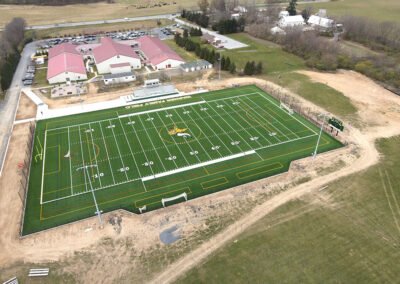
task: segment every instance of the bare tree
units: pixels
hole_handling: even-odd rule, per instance
[[[209,0],[200,0],[198,1],[198,5],[199,9],[203,12],[202,13],[206,15],[208,11],[208,9],[210,5],[208,1]]]
[[[3,37],[5,41],[9,43],[13,48],[15,48],[21,43],[24,38],[24,34],[26,25],[26,21],[22,18],[13,18],[12,21],[5,26]]]
[[[268,23],[273,24],[278,21],[279,17],[279,14],[282,9],[278,2],[278,5],[275,0],[267,0],[266,3],[267,6],[266,15]]]
[[[220,12],[225,13],[226,11],[226,4],[225,0],[212,0],[211,4],[211,8],[212,8]]]
[[[302,10],[301,14],[305,20],[307,22],[311,15],[312,15],[313,11],[313,7],[309,5],[308,5]]]

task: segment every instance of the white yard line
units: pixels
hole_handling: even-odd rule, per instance
[[[156,147],[154,145],[154,144],[151,138],[146,129],[146,126],[140,118],[140,116],[138,116],[138,118],[140,122],[143,126],[143,127],[145,130],[145,132],[154,150]],[[163,168],[165,172],[166,170],[166,169],[158,152],[159,151],[155,151],[156,154],[158,158],[161,163],[162,168]],[[151,118],[149,115],[148,118]]]
[[[102,136],[102,138],[106,153],[108,160],[109,165],[111,174],[113,181],[114,185],[116,184],[115,179],[113,174],[113,170],[111,165],[110,158],[109,156],[106,142],[104,138],[104,134],[102,130],[102,126],[101,126],[100,122],[98,122],[99,126]]]
[[[166,172],[154,175],[155,176],[150,176],[142,178],[143,181],[146,181],[166,176],[186,171],[206,166],[224,161],[225,161],[248,155],[255,154],[256,152],[252,150],[248,151],[237,154],[220,158],[213,160],[193,165],[187,167],[179,168],[179,169]]]
[[[258,109],[262,110],[265,113],[275,121],[277,122],[282,126],[288,130],[297,137],[300,137],[290,129],[284,124],[278,120],[275,116],[276,115],[272,115],[266,110],[265,110],[257,105],[255,108]],[[281,109],[280,109],[285,115],[291,118],[293,116],[288,114]],[[249,100],[254,106],[255,103],[253,101]]]
[[[254,135],[250,133],[248,129],[242,126],[236,119],[236,117],[232,117],[232,119],[235,123],[236,124],[250,136],[248,137],[253,137]],[[228,106],[229,108],[234,109],[230,106],[229,101],[227,103],[226,101],[224,105]],[[254,126],[250,124],[245,120],[244,120],[251,128],[249,129],[253,129],[254,127]],[[243,119],[239,112],[236,112],[236,116],[237,116]],[[258,140],[254,140],[260,145],[258,146],[263,146]],[[226,115],[228,113],[222,107],[222,109],[224,111]]]
[[[160,141],[161,139],[162,143],[167,151],[170,157],[173,156],[169,150],[167,145],[166,145],[164,141],[160,136]],[[179,169],[179,167],[175,161],[176,160],[172,160],[175,165],[176,170],[178,167]],[[156,125],[154,123],[152,119],[151,121],[152,125],[153,123],[154,129],[157,129]],[[150,117],[147,113],[148,118],[150,118]],[[161,162],[163,163],[162,159]],[[159,112],[155,113],[158,114],[158,113]],[[162,122],[162,119],[161,120]],[[158,135],[158,132],[157,133]]]
[[[203,150],[211,161],[212,159],[211,157],[201,144],[198,139],[194,137],[194,139],[197,143],[198,144],[203,148]],[[185,121],[180,115],[177,110],[174,110],[174,112],[178,115],[179,119],[183,122],[185,122]],[[185,140],[186,144],[189,145],[190,149],[194,152],[195,151],[197,151],[192,148],[190,142],[189,144],[187,140]],[[197,159],[200,163],[202,162],[198,156],[197,154],[195,155]]]
[[[276,129],[274,130],[278,132],[285,137],[287,138],[285,139],[291,139],[281,131],[281,129],[276,126],[272,123],[266,118],[259,113],[255,111],[254,112],[260,119],[264,120],[264,122],[269,123],[267,124]],[[240,100],[242,103],[246,105],[251,109],[252,107],[243,100]],[[279,138],[276,139],[280,140]]]
[[[118,153],[122,164],[123,170],[125,174],[127,181],[129,180],[127,173],[125,169],[126,169],[126,167],[122,158],[120,149],[118,143],[118,142],[115,136],[114,128],[112,127],[111,128],[115,142],[115,144],[117,148]],[[112,126],[111,122],[111,120],[109,120],[109,126]]]
[[[224,123],[228,125],[234,132],[235,133],[250,147],[251,150],[253,147],[247,143],[247,142],[233,127],[228,123],[227,122],[218,112],[218,109],[216,112],[214,109],[211,105],[212,104],[207,103],[208,106],[211,107],[212,110],[217,113],[220,118],[224,121]],[[237,143],[238,148],[243,152],[244,152],[242,148],[239,143],[238,145]],[[223,129],[222,126],[221,129]],[[219,124],[218,126],[220,126]],[[231,137],[230,135],[229,137]]]
[[[214,134],[214,136],[218,138],[222,144],[223,145],[227,148],[230,153],[233,154],[232,150],[230,149],[220,137],[221,136],[217,134],[214,130],[205,120],[202,116],[200,112],[199,114],[198,112],[195,108],[191,107],[194,111],[200,118],[205,124]],[[212,116],[208,116],[206,117],[210,117]]]
[[[132,114],[120,115],[119,118],[129,117],[132,116],[136,116],[138,115],[151,113],[160,111],[174,109],[183,107],[193,105],[202,104],[206,102],[206,101],[202,100],[204,101],[200,101],[186,104],[178,105],[167,107],[161,108],[145,111],[133,113]]]
[[[95,159],[95,160],[97,167],[96,166],[97,170],[97,173],[100,185],[101,188],[102,186],[101,178],[99,170],[99,165],[97,159],[97,157],[94,144],[91,125],[89,122],[89,130],[91,138],[92,146]]]
[[[44,179],[45,166],[46,152],[47,134],[47,130],[45,130],[44,146],[43,155],[42,173],[41,190],[40,204],[43,204],[43,195]]]
[[[71,153],[70,142],[70,129],[68,126],[68,147],[69,155],[70,155],[68,159],[69,159],[70,175],[71,192],[71,195],[73,195],[73,186],[72,169]]]
[[[126,133],[122,122],[120,118],[118,118],[119,121],[123,131],[124,135],[125,138],[131,154],[133,160],[135,164],[135,166],[138,172],[139,177],[141,177],[142,176],[138,166],[134,155],[129,141]]]
[[[261,124],[259,124],[255,126],[251,124],[252,123],[248,121],[245,116],[241,115],[239,111],[238,110],[237,115],[241,117],[240,118],[244,121],[255,130],[270,144],[272,144],[267,137],[267,135],[266,135],[259,130],[258,131],[257,126],[259,126],[265,129]],[[238,105],[239,108],[246,113],[248,111],[240,106],[240,102],[238,101],[239,104]],[[232,108],[230,105],[228,106]]]
[[[81,136],[80,126],[78,126],[78,130],[80,141],[81,153],[83,166],[88,166],[85,163],[84,154],[83,156],[84,151],[83,153],[83,148]],[[85,172],[83,172],[85,183],[85,192],[87,191],[87,187],[86,176]],[[83,171],[85,170],[84,168]]]
[[[300,123],[312,132],[317,135],[318,135],[318,133],[305,124],[294,116],[296,115],[294,113],[291,117]],[[270,99],[259,93],[258,93],[259,95],[270,102],[279,109],[281,108],[272,101]]]
[[[145,157],[147,162],[149,162],[149,159],[146,153],[145,149],[144,149],[140,139],[132,124],[132,122],[129,116],[128,119],[132,129],[133,129],[133,134],[134,132],[135,136],[137,139],[142,150],[142,154],[143,153]],[[154,175],[154,172],[151,165],[149,165],[149,167],[153,175]]]
[[[189,165],[190,165],[189,161],[187,160],[185,155],[183,153],[179,146],[180,145],[177,145],[176,143],[174,144],[176,147],[180,152],[182,156],[185,160],[188,166]],[[164,127],[167,129],[168,129],[167,125],[164,123],[163,119],[159,113],[157,113],[158,116],[162,122]]]

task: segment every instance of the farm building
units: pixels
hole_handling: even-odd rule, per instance
[[[112,69],[117,68],[122,64],[125,66],[129,65],[130,69],[141,69],[141,62],[139,57],[132,48],[128,45],[118,43],[109,38],[106,37],[101,39],[101,44],[97,47],[93,49],[93,55],[96,66],[100,74],[104,74],[111,73]]]
[[[154,69],[159,70],[171,68],[179,67],[184,61],[180,56],[171,49],[158,38],[148,36],[144,36],[137,40],[139,44],[139,48],[146,58],[146,63],[154,68]]]
[[[186,72],[192,72],[206,69],[210,69],[214,66],[212,64],[205,60],[196,60],[198,61],[189,62],[182,64],[181,65],[181,69]]]
[[[308,24],[317,29],[326,30],[328,30],[334,27],[334,21],[330,19],[324,17],[316,16],[318,15],[313,15],[309,18],[308,23]]]
[[[75,45],[68,43],[64,43],[54,47],[49,50],[48,62],[47,79],[50,84],[64,83],[72,81],[87,80],[87,75],[82,56],[76,49]]]
[[[297,15],[295,16],[284,16],[280,18],[279,23],[279,27],[282,28],[286,28],[305,25],[305,23],[304,19],[301,15]]]

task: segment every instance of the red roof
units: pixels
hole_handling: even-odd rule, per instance
[[[76,45],[74,45],[70,43],[62,43],[64,44],[57,45],[49,50],[49,53],[48,58],[51,59],[51,58],[63,53],[80,54],[76,49]]]
[[[121,55],[133,58],[135,58],[139,59],[139,57],[129,45],[117,43],[110,38],[105,37],[101,39],[101,45],[98,47],[94,48],[93,53],[96,63],[98,64],[115,56]]]
[[[140,49],[145,55],[147,57],[151,64],[156,65],[166,60],[171,59],[184,62],[184,60],[158,38],[148,36],[144,36],[136,40],[139,41]]]
[[[71,72],[78,73],[86,75],[86,70],[84,65],[82,56],[79,54],[74,54],[66,52],[65,53],[61,53],[49,59],[48,63],[47,78],[48,79],[65,72]],[[50,55],[50,50],[49,53]]]

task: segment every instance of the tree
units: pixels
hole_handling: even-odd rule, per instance
[[[223,70],[229,71],[230,70],[231,62],[231,61],[229,57],[226,57],[224,66]]]
[[[246,62],[243,72],[245,75],[251,75],[251,68],[250,64],[251,66],[250,62]]]
[[[278,21],[279,17],[279,14],[281,10],[281,7],[278,2],[278,5],[275,0],[266,0],[267,9],[266,11],[266,15],[268,23],[273,24]]]
[[[199,9],[201,10],[204,15],[206,15],[208,11],[209,5],[210,5],[208,1],[209,0],[199,0],[197,4],[198,4]]]
[[[263,66],[261,61],[259,61],[255,69],[255,74],[262,74],[263,68]]]
[[[236,71],[236,67],[235,63],[231,63],[233,64],[230,64],[229,72],[232,74],[234,74]]]
[[[183,36],[183,38],[188,38],[189,34],[187,29],[184,29]]]
[[[286,10],[288,11],[290,16],[293,16],[297,14],[296,8],[297,4],[297,0],[290,0],[289,4]]]
[[[223,13],[226,12],[226,5],[225,0],[212,0],[211,5],[212,8],[218,11]]]
[[[305,20],[307,22],[310,17],[311,16],[313,11],[313,7],[311,6],[306,6],[305,9],[302,10],[301,14]]]

